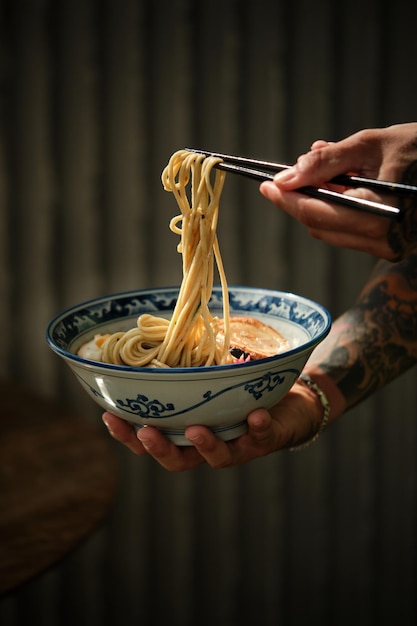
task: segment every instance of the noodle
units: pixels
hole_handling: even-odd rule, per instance
[[[165,190],[172,192],[180,209],[180,214],[170,220],[170,230],[181,237],[177,249],[182,255],[182,266],[183,276],[176,304],[170,320],[148,314],[139,316],[136,328],[110,335],[104,342],[102,348],[102,358],[103,362],[143,367],[192,367],[216,365],[234,362],[229,352],[230,316],[227,284],[216,233],[220,198],[225,178],[225,172],[213,168],[221,159],[181,150],[173,154],[162,174],[162,182]],[[208,304],[212,293],[215,263],[219,272],[223,303],[222,340],[218,341],[219,319],[211,315]],[[191,181],[190,200],[187,194],[187,187]]]

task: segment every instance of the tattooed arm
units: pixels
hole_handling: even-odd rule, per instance
[[[334,323],[330,334],[314,353],[307,369],[313,379],[318,380],[327,391],[330,398],[335,397],[335,408],[332,419],[345,410],[357,404],[417,363],[417,254],[411,254],[404,261],[394,264],[384,261],[379,262],[355,304]]]
[[[367,177],[411,184],[417,184],[417,123],[407,123],[380,129],[369,129],[360,131],[341,141],[333,143],[322,141],[315,142],[307,154],[300,156],[295,166],[277,175],[274,182],[263,182],[259,189],[268,199],[305,225],[312,236],[337,246],[368,252],[376,257],[394,261],[404,258],[415,251],[417,247],[417,204],[415,199],[396,199],[391,196],[384,197],[369,190],[361,189],[344,190],[333,185],[332,188],[355,196],[388,203],[395,203],[406,210],[404,220],[397,222],[365,212],[357,211],[304,196],[295,192],[297,188],[307,185],[326,186],[326,181],[341,173],[353,173]]]

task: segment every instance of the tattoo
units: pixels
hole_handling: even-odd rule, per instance
[[[393,221],[390,226],[388,233],[388,243],[395,256],[396,261],[403,258],[411,251],[417,247],[417,199],[411,196],[398,198],[398,205],[405,215],[401,221]],[[415,160],[407,166],[402,175],[401,182],[405,184],[417,185],[417,160]],[[417,142],[414,142],[412,147],[417,150]]]
[[[323,342],[323,350],[317,356],[322,370],[335,381],[346,400],[348,408],[352,407],[408,369],[417,362],[417,253],[400,263],[379,262],[376,270],[362,292],[357,303],[336,321],[327,341]]]

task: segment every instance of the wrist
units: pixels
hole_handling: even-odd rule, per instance
[[[327,426],[331,409],[331,406],[326,395],[317,383],[313,381],[309,375],[302,373],[297,382],[301,385],[305,386],[312,398],[315,404],[318,405],[319,416],[318,425],[314,435],[306,441],[302,442],[302,443],[290,448],[290,451],[297,451],[302,450],[308,447],[316,441],[325,429]]]
[[[330,405],[330,408],[328,422],[331,423],[334,421],[344,413],[347,407],[347,403],[345,398],[339,389],[335,381],[327,374],[317,366],[311,366],[305,368],[302,373],[309,376],[313,382],[317,384],[324,393]]]

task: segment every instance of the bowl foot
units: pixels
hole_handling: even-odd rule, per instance
[[[218,427],[212,427],[210,430],[220,439],[224,441],[228,441],[236,438],[246,433],[247,431],[247,421],[245,420],[232,426]],[[184,435],[184,431],[182,430],[160,428],[159,430],[171,441],[178,446],[191,446],[192,444]],[[136,424],[132,424],[137,431],[143,427],[142,425]]]

